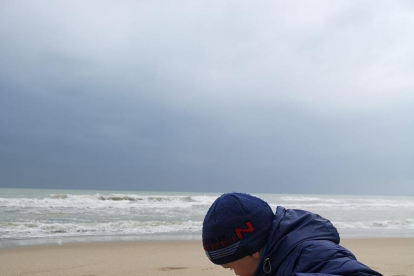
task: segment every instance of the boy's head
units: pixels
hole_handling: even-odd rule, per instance
[[[237,193],[228,193],[223,195],[216,199],[205,216],[202,233],[203,237],[203,245],[206,254],[213,263],[226,267],[229,264],[238,261],[247,256],[252,256],[259,251],[265,246],[274,215],[269,205],[264,201],[256,197],[247,194]]]

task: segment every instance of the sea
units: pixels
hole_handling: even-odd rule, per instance
[[[80,242],[130,241],[143,240],[201,240],[202,220],[210,206],[220,194],[210,193],[117,191],[91,190],[0,189],[0,248],[4,248],[39,245],[47,245]],[[399,196],[304,195],[290,194],[252,194],[266,200],[274,211],[278,205],[290,209],[301,209],[314,212],[330,220],[343,238],[414,237],[414,197]]]

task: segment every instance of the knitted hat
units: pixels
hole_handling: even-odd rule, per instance
[[[206,254],[213,263],[218,264],[224,264],[232,262],[258,251],[265,246],[274,215],[269,205],[263,200],[248,194],[236,193],[227,193],[217,198],[210,208],[205,217],[203,224],[202,236],[204,249]]]

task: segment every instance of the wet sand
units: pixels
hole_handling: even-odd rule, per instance
[[[226,270],[211,263],[206,257],[200,241],[158,241],[146,242],[135,242],[82,243],[47,246],[37,246],[18,248],[0,249],[0,268],[2,276],[70,276],[101,276],[112,275],[116,276],[131,275],[160,276],[203,276],[234,275],[232,271]],[[414,239],[409,238],[405,239],[348,239],[341,241],[341,245],[352,251],[361,262],[387,276],[414,276]]]

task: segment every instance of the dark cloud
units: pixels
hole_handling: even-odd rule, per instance
[[[413,38],[409,34],[413,24],[413,7],[405,2],[374,4],[370,1],[333,3],[324,1],[309,3],[264,2],[252,8],[251,3],[223,1],[206,5],[200,2],[181,2],[167,3],[121,1],[116,3],[102,1],[46,2],[39,3],[4,1],[0,13],[0,185],[6,187],[78,188],[103,189],[205,191],[221,192],[235,190],[255,192],[292,193],[413,194],[414,132],[413,123]]]

